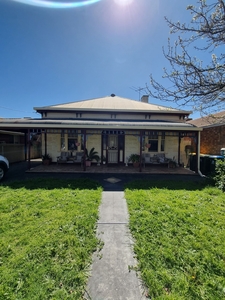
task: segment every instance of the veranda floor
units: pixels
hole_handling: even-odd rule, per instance
[[[49,165],[45,165],[41,164],[34,167],[31,166],[30,170],[26,170],[29,172],[46,172],[69,173],[116,173],[114,174],[121,173],[140,173],[140,170],[132,165],[127,166],[123,165],[103,165],[97,166],[96,164],[92,164],[90,167],[86,167],[86,171],[83,170],[83,166],[79,164],[59,164],[53,163]],[[196,173],[187,168],[181,167],[169,168],[165,165],[155,164],[157,165],[148,165],[142,168],[142,173],[151,174],[173,174],[192,175],[190,174],[196,175]]]

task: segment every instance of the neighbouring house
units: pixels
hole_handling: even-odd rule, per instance
[[[149,103],[148,96],[143,96],[140,101],[133,100],[116,96],[113,94],[110,96],[81,101],[34,108],[42,117],[38,119],[0,119],[0,129],[9,130],[17,130],[25,133],[29,137],[31,133],[39,130],[42,135],[42,154],[49,154],[53,162],[57,162],[57,157],[61,156],[63,153],[75,157],[77,153],[83,153],[86,148],[89,152],[94,146],[100,157],[101,163],[105,160],[107,164],[127,164],[131,154],[137,154],[141,157],[147,156],[150,163],[160,163],[166,158],[172,160],[181,165],[187,165],[187,157],[186,146],[195,143],[195,153],[199,152],[198,142],[201,129],[186,121],[189,119],[190,111],[176,109]],[[196,173],[199,167],[196,163]]]
[[[221,148],[225,148],[225,111],[220,112],[200,118],[187,122],[202,129],[200,137],[200,154],[220,155]]]

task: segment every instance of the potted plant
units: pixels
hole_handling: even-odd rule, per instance
[[[86,166],[91,166],[91,162],[94,160],[99,161],[100,158],[97,151],[96,152],[94,146],[90,151],[89,153],[87,149],[85,150],[86,160]]]
[[[103,154],[102,159],[103,164],[106,164],[106,158]]]
[[[97,163],[97,166],[100,166],[101,161],[101,157],[99,155],[97,159],[96,158]]]
[[[45,154],[43,155],[42,156],[42,163],[45,165],[49,165],[52,161],[52,159],[50,155],[49,154]]]
[[[138,154],[131,154],[129,158],[129,162],[132,162],[134,167],[138,167],[140,163],[140,155]]]

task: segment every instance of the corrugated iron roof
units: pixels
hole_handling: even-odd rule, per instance
[[[146,121],[142,122],[138,121],[105,121],[97,120],[99,121],[87,120],[79,120],[45,119],[0,119],[0,128],[8,128],[12,129],[21,128],[69,128],[67,127],[80,129],[82,128],[91,129],[95,128],[102,129],[112,128],[117,129],[128,129],[137,130],[141,129],[148,130],[181,130],[188,131],[186,130],[195,131],[199,131],[199,129],[191,124],[185,123],[162,122]]]
[[[74,102],[67,103],[41,107],[34,107],[34,109],[38,111],[55,110],[80,110],[85,111],[83,110],[92,111],[119,111],[147,112],[178,113],[182,113],[189,114],[192,112],[188,111],[179,110],[172,108],[143,102],[121,97],[115,96],[105,96],[107,97],[97,98]]]

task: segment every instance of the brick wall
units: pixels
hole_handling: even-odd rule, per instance
[[[220,150],[221,148],[225,148],[225,125],[221,126],[217,126],[208,128],[203,128],[203,130],[201,133],[200,152],[202,154],[220,155]]]

